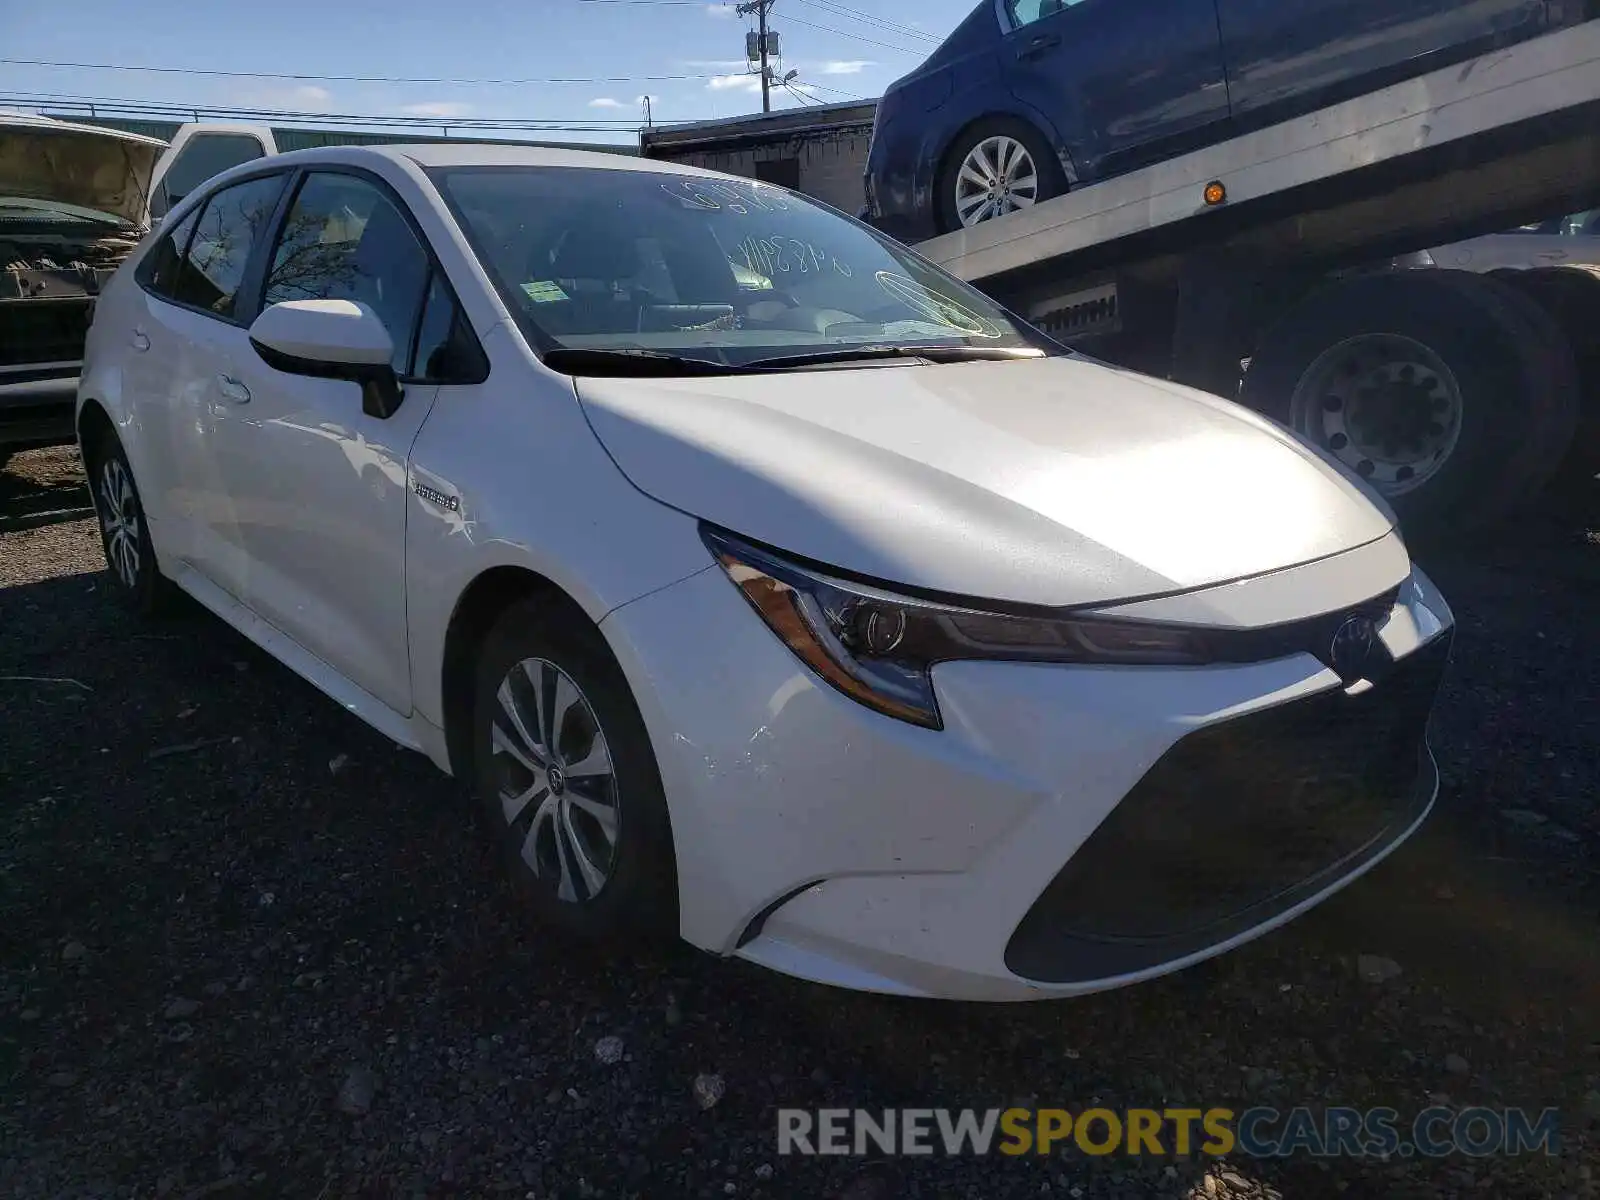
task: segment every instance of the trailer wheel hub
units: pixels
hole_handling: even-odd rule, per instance
[[[1299,433],[1324,448],[1387,495],[1399,495],[1422,486],[1444,465],[1459,441],[1463,404],[1456,378],[1439,356],[1423,344],[1398,335],[1370,334],[1346,340],[1324,352],[1303,375],[1290,400],[1291,426]]]

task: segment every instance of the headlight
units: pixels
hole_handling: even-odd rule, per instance
[[[863,704],[894,717],[933,729],[942,728],[931,680],[931,667],[937,662],[966,659],[1074,663],[1188,665],[1209,661],[1202,637],[1192,630],[1134,622],[1004,614],[930,602],[839,579],[794,563],[721,532],[703,528],[703,536],[717,560],[762,619],[809,668],[835,688]]]

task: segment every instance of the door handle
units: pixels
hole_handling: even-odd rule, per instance
[[[250,402],[251,394],[245,385],[231,376],[221,373],[217,378],[220,392],[228,399],[239,404]]]
[[[1034,37],[1026,43],[1018,52],[1019,61],[1035,57],[1052,48],[1059,46],[1061,42],[1060,36],[1055,34],[1042,34]]]
[[[139,352],[144,352],[150,349],[151,343],[148,337],[142,329],[135,329],[132,334],[130,339],[133,349]]]

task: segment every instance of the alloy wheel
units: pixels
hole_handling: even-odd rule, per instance
[[[102,464],[98,488],[100,517],[104,534],[108,562],[123,584],[131,590],[137,587],[140,565],[141,524],[138,503],[131,478],[120,458],[110,457]]]
[[[1032,206],[1038,201],[1040,184],[1039,171],[1029,150],[1016,138],[1001,133],[981,139],[968,153],[962,162],[955,179],[955,211],[963,227],[971,227],[984,221]]]
[[[616,779],[609,744],[591,704],[572,677],[550,660],[529,657],[513,665],[498,687],[490,737],[491,758],[502,812],[511,838],[520,839],[519,856],[536,878],[552,887],[559,900],[580,904],[594,899],[605,888],[616,866],[621,824]]]

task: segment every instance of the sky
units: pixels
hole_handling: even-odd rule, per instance
[[[97,66],[47,66],[0,62],[0,107],[41,106],[46,96],[336,114],[403,115],[440,121],[482,118],[549,121],[591,129],[547,134],[564,140],[632,141],[648,94],[656,124],[734,116],[760,111],[759,79],[746,71],[744,36],[752,21],[721,0],[267,0],[75,0],[71,5],[0,0],[0,59]],[[920,62],[972,7],[975,0],[775,0],[770,26],[781,35],[783,71],[799,71],[794,90],[774,93],[773,108],[873,97]],[[303,78],[202,74],[196,71],[291,74]],[[104,69],[110,65],[166,70]]]

